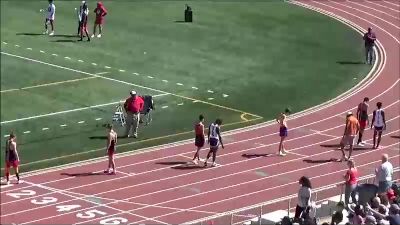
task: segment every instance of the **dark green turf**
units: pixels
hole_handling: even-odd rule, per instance
[[[183,18],[184,2],[154,2],[106,1],[105,5],[109,11],[105,25],[104,36],[89,43],[85,42],[79,43],[75,36],[77,23],[74,8],[79,6],[79,1],[56,1],[56,35],[52,37],[40,35],[43,31],[42,25],[44,18],[38,9],[47,7],[47,1],[1,1],[1,40],[9,44],[1,43],[1,51],[34,59],[64,67],[58,68],[8,56],[1,55],[1,89],[3,90],[87,77],[95,73],[110,72],[102,76],[130,83],[126,84],[99,78],[52,86],[1,93],[1,122],[15,119],[116,101],[124,98],[132,87],[142,94],[161,94],[158,90],[217,104],[262,116],[266,120],[270,119],[288,105],[296,112],[330,99],[352,87],[368,72],[370,66],[359,64],[338,63],[363,61],[362,36],[337,21],[302,8],[279,1],[271,2],[187,2],[194,10],[194,24],[179,23]],[[2,137],[11,130],[16,130],[19,137],[21,155],[25,163],[104,147],[104,140],[90,139],[89,136],[104,135],[104,129],[100,126],[104,121],[95,121],[95,117],[110,120],[114,105],[100,108],[11,123],[2,124],[1,133]],[[222,117],[226,123],[240,122],[240,112],[224,109],[175,96],[163,96],[155,99],[160,106],[168,105],[168,109],[156,110],[153,126],[142,129],[140,140],[182,132],[189,132],[197,115],[202,112],[209,118]],[[192,134],[183,135],[125,146],[121,151],[130,150],[190,137]],[[25,167],[31,169],[84,158],[80,156]],[[99,156],[99,153],[89,153],[85,157]],[[42,132],[43,127],[51,128],[48,133]],[[86,121],[84,126],[77,125],[80,120]],[[66,128],[60,128],[60,124],[68,124]],[[30,135],[21,133],[30,129]],[[69,71],[64,68],[71,68],[78,71]],[[124,140],[120,143],[126,143],[133,140]],[[138,87],[129,84],[136,84],[144,87]],[[91,16],[90,33],[93,20]],[[207,93],[209,89],[216,93]]]

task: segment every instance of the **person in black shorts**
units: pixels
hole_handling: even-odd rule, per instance
[[[204,167],[208,166],[207,165],[207,162],[211,155],[212,153],[213,155],[213,161],[212,165],[213,167],[216,166],[215,160],[216,162],[216,157],[219,146],[220,143],[221,145],[221,147],[224,148],[223,141],[222,143],[222,138],[220,134],[220,126],[222,125],[222,121],[221,119],[217,119],[216,121],[209,126],[208,135],[208,142],[210,146],[210,149],[208,153],[204,163]]]
[[[205,116],[201,115],[199,117],[199,122],[195,124],[195,145],[197,148],[197,150],[193,158],[193,162],[194,164],[198,164],[199,159],[200,161],[199,152],[203,146],[204,147],[205,142],[204,125],[204,117]]]
[[[14,133],[9,134],[9,138],[6,143],[5,156],[6,165],[5,172],[6,177],[7,185],[10,184],[9,176],[10,174],[10,168],[13,167],[14,169],[17,180],[17,184],[18,183],[20,182],[19,171],[19,157],[17,149],[16,137]]]

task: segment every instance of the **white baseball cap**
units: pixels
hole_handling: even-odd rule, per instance
[[[137,94],[136,91],[132,90],[133,91],[130,91],[131,96],[132,95],[136,95]]]
[[[353,115],[353,113],[351,112],[347,112],[347,116]]]

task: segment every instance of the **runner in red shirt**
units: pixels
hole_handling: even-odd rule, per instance
[[[350,197],[351,195],[352,201],[354,203],[356,202],[355,195],[355,190],[357,186],[358,180],[358,172],[355,166],[355,165],[354,161],[350,160],[349,160],[347,164],[348,166],[348,170],[347,170],[345,175],[344,176],[346,182],[345,183],[345,205],[348,206]]]
[[[199,122],[195,124],[195,145],[197,148],[197,150],[193,158],[193,162],[194,164],[198,164],[199,159],[200,160],[199,156],[199,152],[202,147],[203,147],[205,143],[204,124],[204,117],[205,116],[201,115],[199,117]]]
[[[95,35],[96,33],[96,29],[98,25],[99,27],[99,33],[97,36],[99,39],[102,35],[102,27],[104,23],[104,18],[107,14],[107,11],[102,2],[98,2],[97,4],[97,8],[95,8],[94,12],[96,15],[95,23],[94,24],[94,28],[92,36],[92,39]]]
[[[5,155],[5,159],[6,163],[5,173],[7,184],[10,184],[9,178],[10,172],[9,172],[11,167],[13,167],[17,178],[17,183],[21,182],[20,181],[19,172],[19,157],[17,149],[16,136],[12,133],[11,133],[6,143]]]
[[[107,124],[108,133],[107,138],[107,146],[108,164],[108,169],[104,171],[105,173],[112,174],[116,174],[115,164],[114,155],[116,150],[117,138],[117,134],[113,129],[113,128],[112,124]]]

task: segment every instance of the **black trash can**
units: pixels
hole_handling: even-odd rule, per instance
[[[185,22],[193,22],[193,13],[191,7],[190,8],[187,4],[186,7],[184,14]]]
[[[378,186],[374,184],[361,184],[357,186],[356,190],[355,190],[359,197],[358,198],[358,204],[362,205],[366,205],[366,203],[370,203],[371,200],[375,197],[378,192]]]

